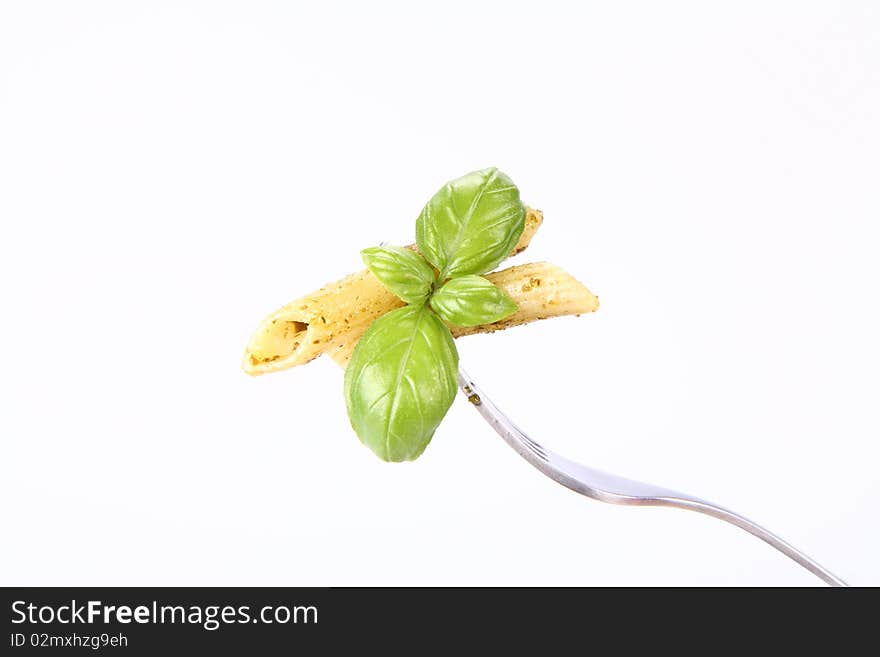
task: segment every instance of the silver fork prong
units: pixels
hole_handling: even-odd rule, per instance
[[[697,512],[717,518],[740,528],[763,540],[827,583],[833,586],[848,586],[845,582],[799,550],[773,533],[741,515],[708,501],[668,489],[602,472],[571,461],[547,449],[532,439],[520,429],[493,403],[464,370],[459,369],[459,386],[487,423],[522,457],[545,475],[574,491],[597,500],[614,504],[673,507]]]
[[[526,447],[535,454],[544,460],[548,460],[548,456],[543,447],[531,439],[523,432],[517,428],[518,435],[517,436]]]

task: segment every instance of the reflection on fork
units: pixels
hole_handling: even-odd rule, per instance
[[[628,479],[583,466],[556,454],[540,445],[521,430],[506,416],[497,407],[463,370],[459,369],[459,386],[472,404],[489,424],[518,454],[548,477],[576,492],[600,501],[614,504],[646,506],[666,506],[699,512],[723,520],[756,536],[781,552],[832,586],[847,586],[845,582],[823,567],[811,558],[774,534],[741,515],[705,500],[671,490]]]

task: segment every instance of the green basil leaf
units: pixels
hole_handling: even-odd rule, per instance
[[[381,246],[364,249],[361,254],[364,263],[378,280],[391,292],[407,303],[418,304],[426,300],[435,281],[433,270],[422,256],[410,250],[393,246]]]
[[[417,220],[416,239],[419,250],[440,272],[440,281],[460,275],[486,273],[493,269],[510,254],[522,234],[525,218],[525,208],[520,199],[519,191],[510,178],[495,167],[471,173],[448,183],[427,203]]]
[[[431,297],[430,304],[440,317],[457,326],[467,327],[499,321],[515,312],[518,308],[516,303],[502,290],[486,279],[475,275],[467,275],[450,280]]]
[[[437,316],[424,305],[415,306],[410,305],[390,312],[375,320],[359,340],[345,373],[344,389],[347,411],[353,428],[363,443],[382,459],[388,461],[413,460],[422,453],[455,398],[458,354],[449,330]]]

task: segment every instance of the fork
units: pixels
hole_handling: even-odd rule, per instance
[[[540,445],[514,424],[486,395],[463,369],[459,369],[458,383],[468,400],[496,432],[522,457],[545,475],[575,492],[605,503],[638,506],[664,506],[694,511],[720,519],[744,530],[766,542],[830,585],[837,587],[848,586],[845,582],[802,552],[775,534],[737,513],[708,501],[668,489],[628,479],[587,467],[569,460]]]

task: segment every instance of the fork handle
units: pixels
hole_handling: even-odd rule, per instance
[[[698,512],[727,522],[759,538],[797,563],[830,585],[836,587],[849,586],[844,581],[777,535],[745,517],[721,506],[702,499],[664,488],[623,478],[578,464],[557,455],[553,455],[555,465],[565,465],[565,472],[551,465],[545,450],[520,429],[495,405],[467,374],[460,368],[458,380],[460,388],[486,421],[518,454],[544,474],[564,486],[580,494],[607,503],[638,506],[665,506]]]
[[[654,505],[685,509],[705,514],[721,520],[740,528],[762,540],[800,565],[833,587],[848,587],[847,583],[811,558],[777,535],[745,517],[721,506],[696,498],[682,496],[673,498],[658,498]]]

